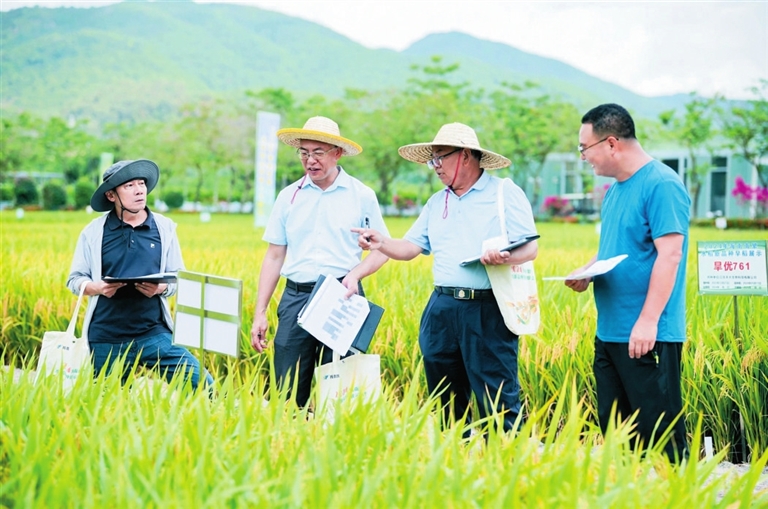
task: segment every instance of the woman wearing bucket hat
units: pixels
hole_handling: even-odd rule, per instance
[[[323,364],[332,361],[332,352],[297,324],[297,316],[308,300],[311,291],[320,275],[331,275],[341,280],[348,290],[348,295],[363,291],[359,281],[380,268],[387,259],[382,253],[367,257],[361,263],[362,251],[350,229],[369,225],[387,232],[374,191],[347,173],[338,163],[342,155],[354,156],[363,151],[359,144],[341,136],[337,123],[327,117],[311,117],[302,128],[279,129],[277,135],[281,141],[295,148],[305,170],[304,176],[281,191],[277,197],[263,236],[269,244],[259,276],[257,301],[251,334],[252,346],[261,353],[266,347],[268,329],[267,308],[281,275],[286,278],[286,286],[278,307],[279,322],[274,338],[275,379],[290,392],[294,388],[297,405],[304,407],[308,401],[315,366],[319,359]]]
[[[518,337],[507,328],[491,290],[491,285],[484,265],[518,265],[534,259],[538,253],[535,241],[511,252],[487,251],[478,262],[462,266],[461,261],[478,255],[484,240],[498,236],[500,231],[497,196],[501,185],[504,198],[506,227],[510,240],[534,235],[536,231],[530,204],[522,190],[510,181],[491,176],[487,171],[509,166],[509,159],[482,147],[473,128],[460,123],[451,123],[441,127],[433,141],[402,146],[398,153],[407,160],[427,165],[447,187],[430,198],[418,218],[403,239],[392,239],[373,229],[357,229],[359,246],[374,252],[381,252],[394,259],[409,260],[420,254],[434,254],[433,271],[435,288],[423,313],[419,336],[429,390],[434,394],[444,389],[440,396],[446,420],[469,418],[470,400],[473,392],[479,404],[482,418],[495,411],[503,414],[503,429],[513,429],[521,408],[517,370]]]
[[[142,365],[157,367],[170,382],[177,369],[182,369],[194,388],[199,384],[201,369],[198,360],[185,349],[172,344],[173,324],[167,297],[175,292],[176,284],[140,282],[128,284],[103,281],[103,277],[135,277],[164,272],[176,272],[184,267],[174,223],[164,216],[151,212],[145,202],[159,180],[159,169],[154,162],[147,160],[128,160],[117,162],[105,171],[102,183],[92,196],[91,206],[95,211],[106,212],[83,229],[78,240],[67,283],[69,289],[77,295],[82,284],[86,282],[85,294],[90,296],[82,332],[88,339],[93,357],[94,374],[98,374],[104,367],[109,371],[119,355],[126,354],[125,369],[132,367],[135,361]],[[206,371],[206,382],[211,387],[214,381]]]

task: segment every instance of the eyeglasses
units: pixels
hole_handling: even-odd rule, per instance
[[[585,147],[581,146],[580,144],[577,148],[578,152],[583,155],[587,150],[605,141],[612,136],[608,136],[592,144]]]
[[[452,151],[440,156],[436,156],[426,162],[427,166],[432,170],[442,167],[442,159],[443,159],[455,153],[463,150],[463,148],[457,148]]]
[[[330,152],[340,147],[332,147],[332,148],[324,151],[319,149],[314,150],[310,152],[305,150],[298,149],[296,152],[299,158],[303,161],[305,161],[312,157],[316,160],[318,160]]]

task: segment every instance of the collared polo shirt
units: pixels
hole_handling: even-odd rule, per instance
[[[282,276],[297,282],[315,282],[321,274],[339,278],[344,276],[361,261],[362,250],[358,245],[358,235],[350,229],[366,227],[366,218],[372,228],[389,235],[374,191],[347,173],[338,165],[339,173],[333,184],[323,191],[307,177],[300,188],[301,181],[294,182],[279,193],[262,239],[274,245],[287,246],[286,258],[281,271]]]
[[[501,236],[501,227],[498,216],[497,193],[503,179],[492,177],[485,170],[476,183],[460,197],[448,188],[437,192],[430,198],[417,219],[404,238],[422,249],[423,254],[434,254],[433,273],[435,285],[479,289],[492,288],[483,263],[460,266],[462,260],[480,255],[485,239]],[[510,181],[504,184],[504,199],[507,233],[510,240],[536,234],[531,205],[521,188]],[[443,217],[446,207],[446,191],[447,195],[447,216]]]
[[[148,298],[139,292],[131,283],[118,290],[112,298],[99,298],[89,329],[88,338],[90,342],[121,342],[148,337],[165,332],[170,332],[164,321],[160,298]],[[119,277],[140,276],[160,272],[161,255],[162,251],[159,231],[151,212],[147,209],[148,216],[144,223],[135,227],[121,221],[114,211],[110,212],[104,225],[102,245],[102,274],[106,276]]]

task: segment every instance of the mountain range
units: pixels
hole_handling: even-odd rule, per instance
[[[405,88],[413,65],[427,65],[431,56],[441,55],[445,64],[460,63],[454,79],[476,88],[492,89],[506,82],[536,81],[550,95],[572,102],[582,109],[604,102],[619,102],[640,116],[655,117],[663,110],[681,107],[689,97],[684,94],[649,98],[597,78],[557,60],[534,55],[501,43],[491,42],[457,32],[431,34],[402,51],[367,48],[323,26],[304,20],[250,6],[178,2],[126,2],[95,8],[22,8],[0,13],[2,29],[0,33],[0,85],[2,89],[2,108],[9,111],[29,111],[40,115],[95,119],[97,123],[150,117],[163,118],[182,103],[209,96],[240,97],[244,90],[257,90],[268,87],[283,87],[300,97],[315,94],[338,97],[347,89],[379,90]]]

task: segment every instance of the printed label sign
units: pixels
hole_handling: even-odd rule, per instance
[[[697,243],[698,257],[699,294],[754,295],[768,296],[768,262],[766,258],[766,241],[701,241]]]

